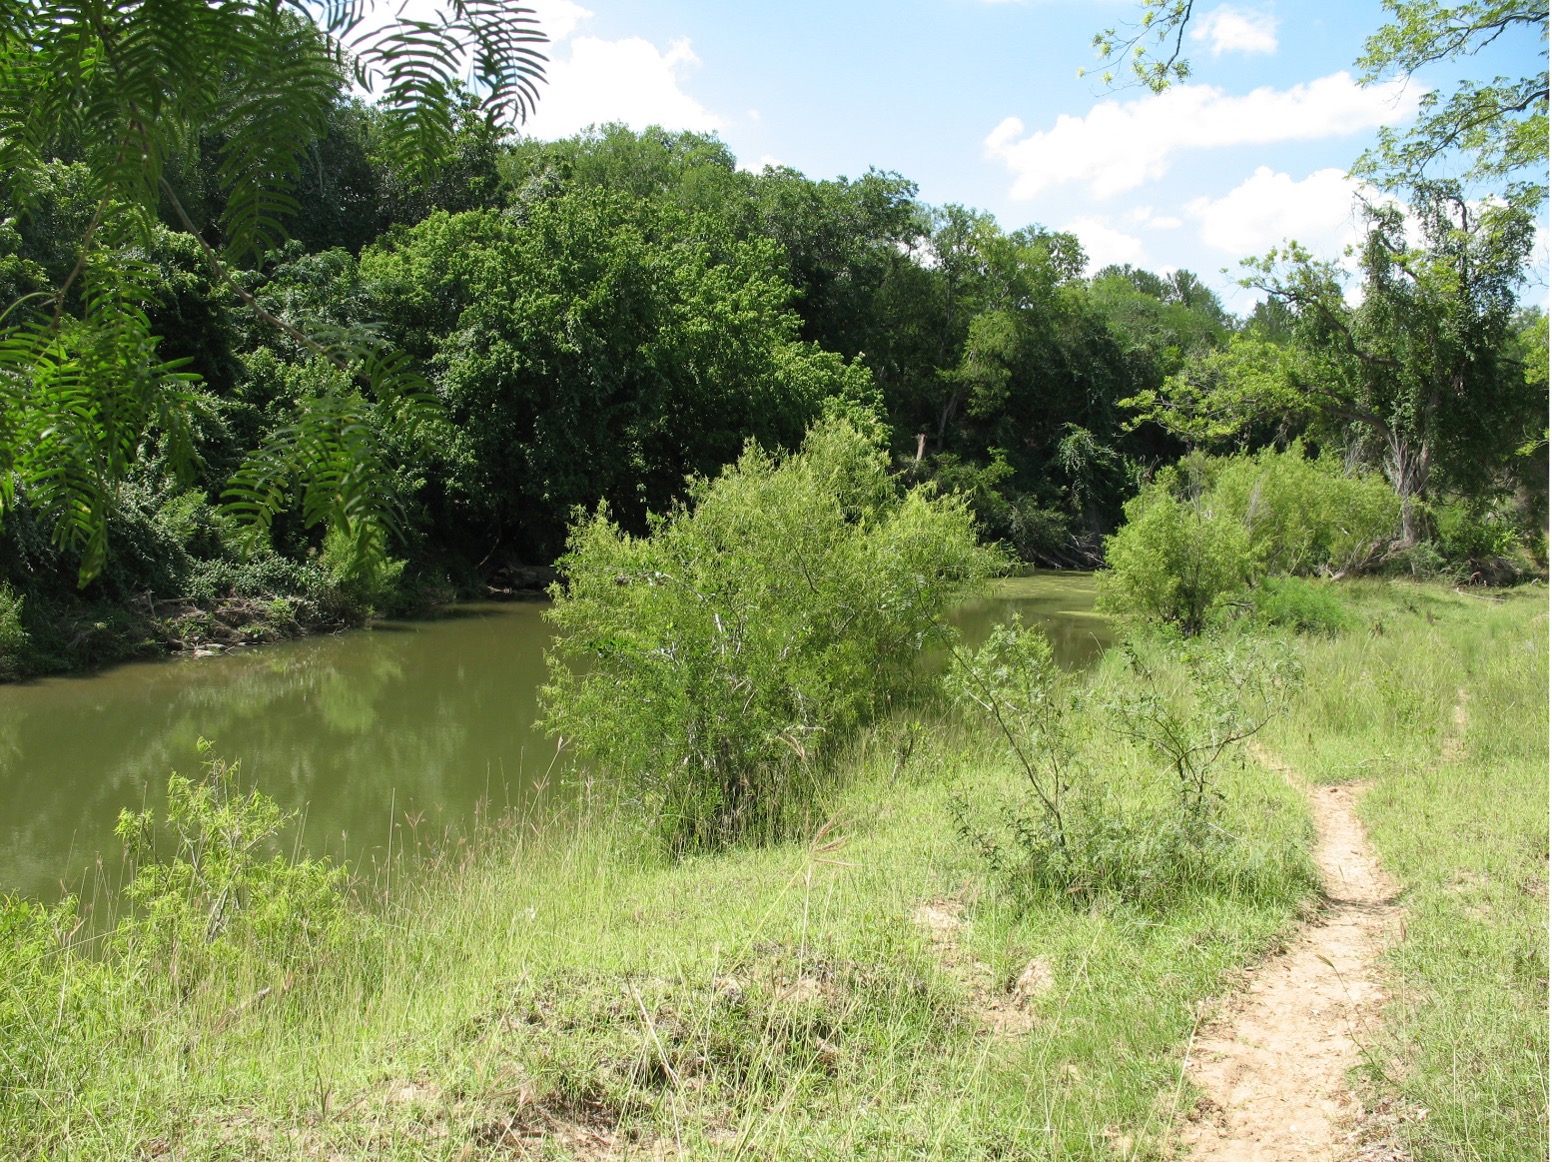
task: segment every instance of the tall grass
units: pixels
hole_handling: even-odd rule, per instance
[[[1170,1156],[1177,1117],[1193,1103],[1181,1060],[1191,1034],[1240,968],[1277,943],[1308,905],[1310,822],[1297,790],[1239,755],[1217,773],[1223,873],[1161,900],[1014,894],[954,832],[951,793],[969,807],[994,808],[1022,794],[999,742],[945,710],[919,706],[887,716],[838,752],[806,825],[675,861],[643,843],[641,826],[619,802],[583,787],[557,819],[475,824],[466,838],[394,852],[392,880],[357,881],[347,926],[288,954],[238,949],[191,977],[169,977],[166,940],[92,946],[66,910],[16,925],[0,946],[0,1154],[22,1158],[471,1158],[554,1157],[1093,1159]],[[1545,749],[1545,614],[1534,598],[1494,604],[1433,589],[1356,589],[1354,631],[1304,644],[1309,680],[1286,717],[1267,728],[1274,749],[1319,781],[1377,777],[1362,807],[1386,862],[1408,887],[1409,936],[1394,955],[1390,1032],[1375,1054],[1373,1095],[1399,1114],[1413,1154],[1511,1157],[1545,1151]],[[1139,812],[1174,798],[1173,778],[1147,747],[1095,722],[1080,736],[1106,789]],[[1136,678],[1129,663],[1113,655],[1092,676],[1098,689],[1122,695]],[[1451,710],[1464,686],[1470,715],[1458,748]]]
[[[1315,782],[1372,782],[1359,807],[1384,864],[1404,887],[1406,936],[1388,955],[1390,996],[1384,1035],[1369,1064],[1371,1103],[1411,1157],[1432,1159],[1545,1160],[1548,1154],[1547,907],[1548,821],[1548,642],[1546,589],[1539,587],[1498,594],[1372,583],[1347,592],[1362,632],[1312,643],[1306,653],[1309,681],[1291,718],[1270,730],[1283,757]]]
[[[105,964],[74,945],[37,957],[53,976],[37,999],[90,972],[104,981],[93,993],[116,1004],[84,1021],[41,1008],[22,1022],[40,1043],[69,1051],[69,1072],[27,1077],[28,1097],[0,1101],[0,1152],[21,1157],[453,1157],[570,1156],[742,1158],[1105,1158],[1167,1153],[1173,1108],[1182,1103],[1179,1050],[1221,980],[1287,928],[1302,892],[1302,809],[1276,779],[1248,767],[1232,772],[1229,829],[1249,833],[1270,824],[1289,877],[1278,894],[1226,887],[1196,889],[1155,914],[1117,903],[1022,902],[1004,894],[952,832],[947,788],[979,801],[1008,796],[1017,787],[994,746],[941,711],[917,708],[890,718],[850,746],[806,839],[783,835],[673,862],[642,844],[637,824],[583,795],[563,822],[488,824],[461,847],[397,857],[392,891],[327,953],[285,968],[239,955],[179,992],[147,966]],[[1120,760],[1120,781],[1142,782],[1153,763],[1137,751]],[[922,924],[928,904],[956,919],[948,934]],[[1041,971],[1035,991],[1016,987],[1030,966]]]

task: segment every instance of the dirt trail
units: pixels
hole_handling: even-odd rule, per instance
[[[1317,833],[1315,857],[1329,903],[1319,919],[1298,934],[1283,953],[1255,969],[1249,982],[1196,1037],[1187,1059],[1187,1072],[1205,1096],[1179,1132],[1188,1159],[1199,1161],[1334,1161],[1397,1157],[1387,1148],[1366,1148],[1354,1128],[1361,1108],[1347,1087],[1347,1072],[1358,1062],[1385,995],[1377,957],[1400,924],[1400,909],[1391,902],[1398,889],[1381,869],[1353,807],[1363,787],[1308,787]],[[1302,788],[1307,784],[1265,755],[1261,759]]]

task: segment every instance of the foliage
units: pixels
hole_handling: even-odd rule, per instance
[[[1425,90],[1420,99],[1418,120],[1403,133],[1382,127],[1378,143],[1360,158],[1353,172],[1393,189],[1430,177],[1430,169],[1460,153],[1467,162],[1463,178],[1508,180],[1510,196],[1532,208],[1546,201],[1548,80],[1545,66],[1548,10],[1539,0],[1467,0],[1452,4],[1439,0],[1384,0],[1391,19],[1367,40],[1359,65],[1361,82],[1370,84],[1392,77],[1408,78],[1421,69],[1475,54],[1503,38],[1530,40],[1539,29],[1541,72],[1517,78],[1497,77],[1488,82],[1461,81],[1446,98],[1439,89]]]
[[[1128,671],[1084,680],[1060,674],[1043,634],[1014,624],[997,626],[975,654],[958,654],[944,684],[956,704],[992,726],[1018,779],[1018,796],[996,800],[991,824],[984,808],[960,794],[951,803],[957,831],[1026,911],[1046,899],[1080,909],[1115,900],[1150,913],[1163,913],[1182,898],[1206,887],[1250,892],[1265,875],[1261,859],[1238,852],[1219,824],[1226,797],[1219,777],[1228,752],[1260,729],[1298,672],[1290,655],[1275,646],[1246,639],[1231,645],[1214,641],[1132,640],[1123,649]],[[1132,741],[1146,748],[1140,772],[1128,767],[1126,751]],[[1149,762],[1168,766],[1165,782],[1153,782]]]
[[[1071,883],[1073,856],[1064,807],[1078,774],[1071,738],[1074,708],[1081,698],[1077,690],[1063,679],[1046,636],[1015,621],[1011,625],[999,624],[992,629],[983,645],[973,653],[957,652],[942,684],[958,707],[976,712],[994,724],[1006,745],[1009,758],[1025,780],[1038,808],[1034,822],[1023,826],[1018,835],[1030,858],[1029,878],[1037,885],[1062,887]]]
[[[0,585],[0,680],[13,680],[23,673],[25,656],[29,645],[30,637],[22,621],[24,597],[18,595],[7,585]]]
[[[1287,627],[1299,632],[1332,636],[1351,626],[1351,617],[1341,600],[1330,585],[1292,576],[1273,575],[1263,579],[1249,599],[1256,621],[1275,627]]]
[[[1173,625],[1189,636],[1199,633],[1215,610],[1249,588],[1259,570],[1242,517],[1214,496],[1204,484],[1193,480],[1189,469],[1168,468],[1125,507],[1126,523],[1105,541],[1107,568],[1100,576],[1100,606],[1106,610]]]
[[[832,420],[813,429],[799,452],[782,459],[752,445],[719,479],[692,481],[689,503],[655,519],[649,536],[628,536],[601,510],[575,523],[561,565],[565,581],[548,616],[561,632],[543,699],[546,728],[605,764],[641,802],[644,815],[676,846],[720,842],[776,814],[794,777],[812,772],[849,732],[912,689],[921,648],[942,634],[942,617],[950,603],[996,564],[996,556],[976,545],[965,505],[918,487],[901,494],[889,478],[881,452],[849,424]]]
[[[13,202],[26,209],[55,160],[78,161],[91,217],[68,244],[75,261],[57,282],[6,306],[0,333],[0,515],[24,486],[56,514],[56,541],[82,551],[82,585],[104,565],[110,499],[148,435],[186,441],[192,404],[185,358],[165,358],[143,303],[152,297],[146,260],[165,204],[228,285],[227,263],[260,257],[283,237],[283,220],[300,209],[294,195],[305,155],[325,126],[346,71],[367,88],[379,87],[388,145],[428,170],[446,149],[460,105],[458,79],[467,73],[493,116],[520,119],[534,102],[543,59],[535,46],[543,41],[527,9],[499,0],[455,0],[428,20],[369,22],[372,6],[321,0],[210,5],[201,0],[122,4],[105,10],[65,0],[34,0],[0,10],[0,166]],[[359,453],[348,397],[304,410],[296,442],[281,440],[233,486],[252,519],[264,524],[280,506],[277,494],[299,478],[309,521],[325,521],[354,539],[358,556],[381,558],[381,474],[371,460],[342,469],[341,462]],[[225,195],[214,228],[220,250],[205,238],[179,198],[168,162],[194,142],[216,142],[216,174]],[[406,395],[394,360],[356,363],[356,342],[338,346],[291,329],[316,352],[371,383],[378,398],[397,401]]]
[[[867,370],[797,341],[797,320],[785,307],[791,291],[775,276],[776,254],[764,240],[730,240],[715,219],[631,200],[616,192],[583,189],[525,206],[520,220],[494,213],[438,214],[364,256],[360,270],[377,307],[407,350],[426,357],[447,419],[433,428],[436,456],[424,471],[445,483],[458,508],[435,517],[449,534],[488,545],[490,530],[521,522],[514,539],[536,560],[557,552],[571,508],[607,499],[620,522],[639,532],[648,513],[670,508],[687,474],[707,475],[737,456],[747,438],[790,449],[833,397],[866,407],[874,394]]]
[[[1345,298],[1343,274],[1335,262],[1319,261],[1296,245],[1252,263],[1248,281],[1294,312],[1292,346],[1243,335],[1223,350],[1207,354],[1156,390],[1128,400],[1143,416],[1195,441],[1239,435],[1258,422],[1309,426],[1369,464],[1383,467],[1401,501],[1403,538],[1412,542],[1423,535],[1417,506],[1437,483],[1475,492],[1510,463],[1530,419],[1545,413],[1535,384],[1525,378],[1516,349],[1514,305],[1532,235],[1530,216],[1511,205],[1468,203],[1457,186],[1418,187],[1412,207],[1422,244],[1408,242],[1404,209],[1394,205],[1367,207],[1368,229],[1361,260],[1363,296],[1355,306]]]
[[[1302,667],[1287,646],[1275,640],[1255,637],[1208,637],[1182,642],[1175,651],[1187,677],[1182,686],[1134,643],[1122,646],[1137,681],[1134,689],[1118,694],[1110,707],[1120,733],[1147,746],[1168,767],[1173,777],[1178,811],[1185,838],[1197,846],[1205,840],[1222,794],[1215,782],[1215,773],[1230,749],[1256,735],[1279,710],[1302,679]]]
[[[168,781],[164,829],[172,838],[170,856],[160,856],[160,834],[152,811],[122,812],[115,832],[130,850],[136,869],[124,892],[139,912],[126,927],[137,942],[151,946],[169,961],[165,972],[178,984],[191,984],[242,954],[274,967],[300,967],[337,937],[346,920],[343,887],[347,871],[324,860],[292,861],[274,851],[275,840],[292,817],[267,796],[240,783],[239,765],[211,755],[204,775],[195,781],[174,773]],[[210,744],[201,739],[200,752],[210,755]]]
[[[1300,444],[1280,452],[1270,448],[1257,454],[1203,460],[1198,471],[1209,483],[1215,501],[1243,521],[1251,540],[1251,553],[1262,571],[1272,574],[1303,575],[1341,573],[1361,568],[1389,545],[1398,531],[1399,500],[1379,475],[1345,471],[1330,455],[1312,459]]]

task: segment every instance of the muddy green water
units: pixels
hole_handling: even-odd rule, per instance
[[[368,864],[385,848],[390,822],[423,836],[455,829],[482,808],[496,812],[533,803],[552,761],[554,748],[533,728],[549,630],[541,619],[545,604],[516,603],[462,606],[435,620],[377,625],[373,629],[210,657],[129,664],[91,675],[0,686],[0,890],[55,900],[64,888],[92,895],[100,855],[105,886],[117,886],[121,852],[111,832],[120,808],[150,805],[172,771],[198,772],[197,741],[203,735],[227,758],[241,759],[243,776],[302,817],[301,839],[309,851]],[[1093,613],[1093,580],[1081,573],[1045,573],[995,583],[986,597],[962,607],[953,620],[972,642],[1015,610],[1046,627],[1062,661],[1079,668],[1108,644],[1107,624]]]

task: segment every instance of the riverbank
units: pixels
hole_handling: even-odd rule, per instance
[[[0,1098],[0,1150],[19,1157],[292,1157],[1167,1158],[1196,1096],[1182,1062],[1192,1036],[1251,965],[1317,911],[1307,803],[1295,785],[1246,754],[1221,770],[1212,877],[1184,879],[1165,894],[1025,895],[994,873],[956,823],[990,823],[1022,794],[994,737],[936,707],[899,712],[851,745],[829,796],[785,837],[670,863],[584,787],[564,831],[540,823],[486,824],[469,837],[420,841],[406,828],[393,862],[359,873],[350,927],[277,958],[238,951],[179,985],[141,938],[111,967],[87,955],[78,934],[62,955],[39,941],[23,969],[46,1008],[0,1014],[10,1049],[38,1053]],[[1306,678],[1286,714],[1263,733],[1266,746],[1315,783],[1374,782],[1358,805],[1409,915],[1408,939],[1391,954],[1392,1002],[1372,1078],[1358,1083],[1377,1139],[1415,1155],[1545,1157],[1546,600],[1541,588],[1497,598],[1423,586],[1375,584],[1340,588],[1352,626],[1334,639],[1300,638]],[[1139,691],[1136,668],[1115,652],[1097,666],[1080,749],[1088,771],[1133,822],[1170,802],[1173,788],[1146,746],[1109,733],[1114,709]],[[1186,679],[1164,652],[1144,662],[1165,689]],[[1450,1064],[1492,1068],[1472,1082],[1442,1070]],[[1456,716],[1459,689],[1473,694],[1464,724]]]

